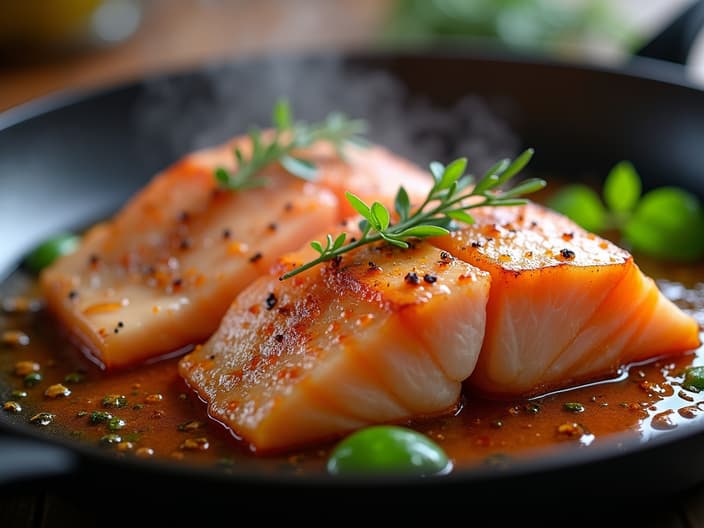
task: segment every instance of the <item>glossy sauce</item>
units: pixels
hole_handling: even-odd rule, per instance
[[[229,468],[243,466],[304,474],[322,472],[331,444],[300,452],[260,457],[206,415],[205,405],[192,394],[177,374],[176,356],[136,368],[106,374],[88,360],[65,337],[43,309],[34,278],[17,271],[0,288],[0,421],[31,423],[48,434],[103,447],[119,456],[134,456]],[[429,435],[446,450],[456,470],[515,457],[531,456],[535,449],[558,445],[586,449],[606,441],[613,432],[647,439],[700,419],[704,413],[704,395],[684,390],[680,385],[685,367],[704,363],[704,346],[697,351],[678,358],[666,358],[644,365],[632,366],[615,379],[533,399],[517,401],[489,401],[466,393],[456,414],[407,424]],[[644,272],[656,278],[663,292],[704,326],[704,266],[670,266],[636,258]],[[30,387],[16,369],[32,370],[31,362],[37,363],[42,380]],[[105,407],[104,397],[123,396],[127,403],[121,407]],[[107,412],[115,419],[111,422],[92,423],[93,412]],[[71,391],[70,395],[51,398],[44,393],[64,391],[54,385],[60,384]]]

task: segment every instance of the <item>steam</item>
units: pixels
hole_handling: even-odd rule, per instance
[[[212,66],[186,78],[156,79],[148,83],[139,100],[134,114],[146,156],[155,156],[163,163],[174,161],[194,149],[211,146],[245,132],[253,126],[269,127],[271,107],[279,97],[290,99],[296,118],[318,121],[331,111],[342,111],[351,117],[367,119],[370,139],[423,166],[434,160],[446,162],[461,156],[468,156],[473,173],[485,170],[499,158],[516,155],[519,144],[518,139],[494,108],[478,96],[469,94],[448,106],[441,106],[422,95],[410,92],[403,82],[382,69],[362,69],[332,57],[314,59],[260,59],[228,66]]]

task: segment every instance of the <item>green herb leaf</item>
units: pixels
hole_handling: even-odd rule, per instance
[[[284,99],[279,99],[275,104],[273,111],[273,121],[278,131],[283,131],[291,127],[292,123],[292,115],[290,105],[288,101]]]
[[[35,248],[25,259],[24,264],[28,269],[35,273],[39,272],[50,265],[61,256],[74,252],[80,246],[80,237],[73,234],[59,234],[45,241]]]
[[[324,251],[322,246],[319,241],[314,241],[310,243],[310,246],[319,253],[323,255]]]
[[[389,211],[382,203],[374,202],[371,207],[354,194],[347,192],[346,196],[351,205],[364,219],[359,222],[360,236],[345,244],[345,234],[340,235],[333,243],[332,235],[327,235],[327,245],[324,249],[318,242],[311,244],[320,256],[284,274],[280,279],[285,280],[321,263],[338,257],[361,246],[381,241],[403,248],[409,248],[408,239],[448,235],[450,226],[456,221],[473,223],[475,219],[466,211],[475,207],[512,205],[526,203],[517,196],[524,192],[533,192],[544,187],[545,181],[537,179],[528,180],[505,193],[496,190],[498,178],[497,173],[510,169],[516,173],[516,167],[522,168],[533,153],[529,150],[525,152],[513,163],[506,159],[496,165],[485,175],[484,180],[489,182],[483,188],[473,189],[458,184],[466,169],[466,160],[461,158],[452,162],[446,167],[436,161],[429,165],[435,183],[418,209],[411,213],[408,195],[402,187],[396,192],[395,209],[399,217],[398,223],[391,224]],[[473,197],[481,199],[468,200]]]
[[[325,141],[331,143],[342,158],[347,144],[353,142],[361,146],[364,142],[360,136],[366,129],[365,122],[358,120],[351,120],[339,113],[330,114],[322,123],[293,122],[293,114],[289,103],[283,99],[276,102],[272,112],[272,119],[275,130],[275,134],[264,134],[256,128],[248,132],[252,147],[252,154],[247,158],[239,147],[234,149],[234,156],[236,160],[236,167],[233,172],[221,167],[215,169],[214,174],[216,181],[221,188],[240,191],[269,184],[267,180],[257,177],[264,168],[277,161],[281,163],[282,167],[294,176],[310,181],[316,178],[317,172],[315,165],[311,161],[294,154],[295,149],[307,147],[318,141]]]
[[[317,167],[311,162],[300,158],[284,155],[280,160],[281,165],[290,173],[302,179],[309,181],[314,181],[317,176]]]
[[[512,178],[526,166],[532,158],[534,154],[534,150],[530,147],[521,154],[512,162],[505,167],[498,171],[499,177],[498,185],[502,185]]]
[[[372,219],[377,222],[376,230],[381,232],[385,231],[388,227],[390,222],[390,216],[388,211],[385,206],[378,202],[374,202],[371,209]]]
[[[637,205],[632,217],[627,221],[622,231],[634,250],[646,253],[662,259],[673,259],[687,261],[694,260],[704,255],[704,213],[698,199],[693,195],[681,189],[672,187],[662,187],[646,193]]]
[[[459,178],[463,176],[466,169],[467,162],[467,158],[461,158],[454,161],[446,167],[437,184],[436,190],[442,190],[450,188],[452,184],[456,183]]]
[[[349,191],[345,193],[348,201],[357,212],[366,219],[369,220],[371,217],[371,212],[369,206],[362,200],[358,197]]]
[[[609,173],[604,183],[603,194],[605,202],[610,209],[616,213],[632,211],[638,202],[641,194],[641,181],[633,165],[627,161],[622,161],[614,166]]]
[[[408,238],[412,237],[421,238],[447,235],[449,232],[449,230],[438,226],[428,225],[422,225],[409,228],[398,234],[399,237]]]
[[[547,205],[551,208],[569,217],[586,230],[595,232],[599,232],[606,228],[607,225],[608,213],[595,191],[585,185],[579,184],[564,187],[555,193],[548,201]]]
[[[395,209],[400,219],[400,221],[404,221],[408,218],[410,210],[410,201],[407,192],[402,185],[398,190],[398,191],[395,197]]]

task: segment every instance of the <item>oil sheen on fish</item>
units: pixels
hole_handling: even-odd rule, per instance
[[[208,412],[262,453],[333,438],[369,424],[401,421],[410,418],[447,412],[457,405],[463,380],[473,371],[484,333],[485,309],[489,288],[489,275],[423,242],[408,250],[384,246],[366,246],[345,255],[340,262],[326,263],[283,282],[278,279],[280,272],[314,257],[308,250],[283,257],[281,269],[259,279],[239,295],[210,340],[182,359],[178,369],[187,382],[208,404]]]
[[[41,274],[41,285],[49,306],[79,345],[104,368],[127,366],[202,342],[214,331],[236,294],[269,268],[279,256],[298,247],[326,226],[333,227],[346,212],[338,198],[344,185],[365,199],[392,202],[396,188],[402,183],[418,193],[427,180],[418,169],[377,147],[352,152],[344,161],[324,144],[298,153],[319,165],[319,183],[311,184],[291,176],[276,163],[261,173],[269,185],[240,192],[219,190],[212,172],[216,166],[234,167],[233,146],[238,145],[247,154],[251,147],[248,138],[239,138],[228,144],[194,153],[160,173],[113,218],[88,230],[78,251],[60,259]]]
[[[533,395],[611,376],[626,364],[661,356],[683,353],[699,347],[699,330],[697,322],[667,299],[658,289],[654,281],[643,274],[628,252],[601,238],[585,231],[564,216],[534,204],[524,206],[481,209],[475,215],[477,223],[447,236],[433,239],[433,243],[492,275],[492,284],[487,310],[486,333],[477,366],[467,383],[475,390],[491,396],[507,397]]]

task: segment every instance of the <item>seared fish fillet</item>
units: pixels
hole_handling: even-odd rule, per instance
[[[628,252],[601,238],[585,231],[564,216],[534,204],[516,207],[481,209],[475,215],[477,223],[448,236],[435,238],[432,242],[463,260],[491,274],[492,284],[487,310],[486,334],[477,366],[467,383],[475,389],[491,396],[533,395],[612,375],[626,364],[659,356],[688,351],[699,347],[699,329],[697,323],[661,294],[653,280],[642,273]]]
[[[274,165],[264,170],[261,176],[269,181],[269,186],[238,192],[217,190],[213,168],[234,164],[233,147],[237,143],[246,153],[250,148],[249,138],[240,138],[225,145],[194,153],[158,175],[112,219],[89,230],[77,252],[60,259],[41,274],[41,285],[49,306],[79,344],[98,363],[107,368],[130,365],[204,341],[214,331],[237,293],[270,268],[278,256],[296,249],[326,226],[332,227],[344,213],[337,196],[345,185],[365,199],[392,202],[399,183],[418,189],[429,183],[420,171],[380,148],[352,149],[348,162],[340,159],[324,144],[300,153],[320,165],[320,183],[305,183]]]
[[[250,443],[258,451],[279,450],[331,438],[364,426],[447,412],[458,403],[462,382],[473,370],[484,333],[485,310],[489,289],[489,275],[440,251],[427,243],[420,243],[408,251],[386,246],[364,247],[345,255],[339,264],[327,263],[283,282],[278,280],[279,270],[258,279],[237,297],[218,330],[205,344],[183,358],[178,369],[190,386],[208,403],[208,413]],[[282,270],[315,256],[309,250],[282,258]]]

